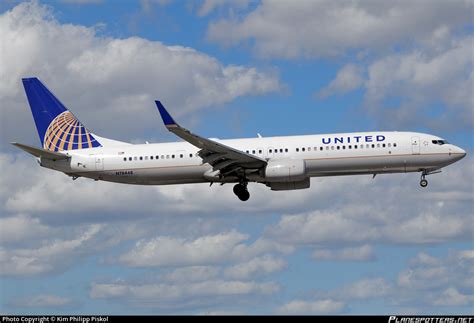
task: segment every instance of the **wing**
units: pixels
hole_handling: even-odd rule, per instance
[[[70,157],[64,154],[47,150],[26,145],[14,142],[15,143],[10,143],[13,145],[33,155],[33,156],[40,157],[44,159],[59,160],[64,160],[70,158]]]
[[[239,150],[209,139],[201,137],[178,125],[170,115],[160,101],[155,101],[164,123],[168,130],[196,147],[200,148],[199,155],[203,160],[203,163],[209,163],[215,172],[224,177],[229,176],[234,176],[241,177],[249,170],[253,170],[257,171],[266,166],[267,161],[261,158],[249,154]]]

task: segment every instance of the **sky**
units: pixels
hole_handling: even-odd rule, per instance
[[[7,314],[472,314],[474,302],[474,180],[473,155],[474,98],[473,1],[328,1],[170,0],[114,1],[108,0],[6,1],[0,4],[0,313]],[[39,146],[39,140],[21,83],[21,77],[38,76],[89,129],[101,136],[134,143],[175,141],[165,129],[154,105],[155,98],[161,100],[179,123],[201,135],[214,138],[270,136],[382,130],[418,131],[437,135],[467,150],[466,158],[428,177],[429,187],[419,187],[419,174],[312,178],[310,190],[273,192],[262,185],[249,183],[250,201],[243,203],[232,194],[232,185],[210,187],[206,184],[144,187],[80,179],[73,181],[65,175],[38,166],[35,159],[8,144],[13,141]]]

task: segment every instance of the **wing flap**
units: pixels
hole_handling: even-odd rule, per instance
[[[64,154],[47,150],[40,148],[34,147],[14,142],[11,144],[23,150],[36,157],[39,157],[47,159],[56,160],[65,160],[69,158],[71,158],[70,157]]]

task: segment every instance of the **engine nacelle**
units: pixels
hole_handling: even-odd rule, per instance
[[[306,178],[306,168],[305,161],[301,159],[279,159],[275,160],[270,160],[267,165],[265,169],[265,182],[290,182],[301,181]]]
[[[310,187],[310,179],[311,178],[307,177],[305,179],[301,181],[285,182],[275,182],[267,183],[266,185],[270,187],[273,191],[294,190],[302,189],[306,189]]]

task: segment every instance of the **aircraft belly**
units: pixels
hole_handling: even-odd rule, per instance
[[[207,182],[203,176],[203,174],[210,166],[198,165],[194,166],[161,167],[121,170],[105,171],[100,177],[101,180],[124,183],[143,185],[154,185],[177,184],[194,183]]]
[[[338,158],[316,159],[305,160],[309,176],[341,175],[383,173],[408,172],[418,171],[427,168],[438,168],[444,166],[448,159],[446,155],[433,154],[429,155],[417,155],[373,156]]]

